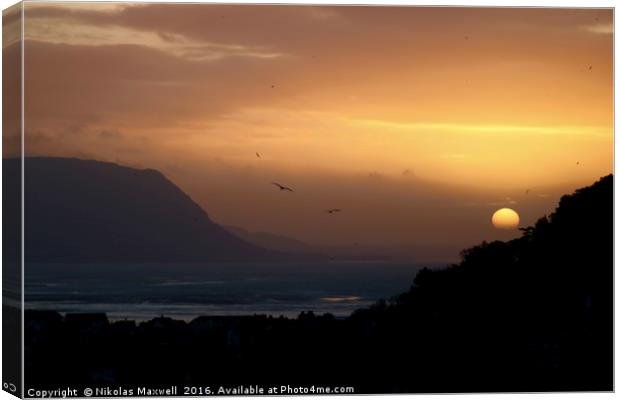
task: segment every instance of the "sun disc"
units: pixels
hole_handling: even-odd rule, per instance
[[[492,222],[495,227],[499,229],[514,229],[518,227],[520,222],[519,216],[517,212],[509,208],[503,208],[496,211],[495,212],[492,217]]]

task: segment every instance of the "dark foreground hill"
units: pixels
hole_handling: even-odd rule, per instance
[[[167,262],[229,260],[257,260],[271,258],[273,254],[238,238],[211,221],[205,211],[161,173],[151,169],[136,169],[105,162],[64,158],[26,158],[25,163],[25,256],[27,262]],[[14,169],[18,167],[19,159],[4,160],[3,168]]]
[[[462,262],[440,270],[419,271],[409,292],[358,311],[344,321],[303,312],[296,320],[258,316],[234,317],[199,317],[189,323],[162,317],[136,325],[133,321],[109,322],[104,315],[66,315],[34,311],[26,313],[26,387],[137,385],[151,383],[209,387],[215,390],[221,385],[311,386],[353,387],[356,393],[463,392],[612,391],[613,381],[613,177],[608,175],[593,185],[562,198],[555,212],[524,231],[520,238],[507,242],[485,243],[462,252]]]
[[[522,391],[613,390],[613,175],[608,175],[594,184],[562,197],[554,213],[538,220],[534,226],[524,229],[521,237],[507,242],[484,243],[463,251],[461,263],[441,270],[423,269],[418,273],[410,290],[387,303],[379,303],[372,308],[356,312],[350,319],[361,326],[374,326],[375,342],[371,347],[379,348],[383,354],[397,352],[403,360],[410,360],[410,374],[429,378],[426,382],[439,387],[442,377],[449,377],[450,386],[468,390]]]

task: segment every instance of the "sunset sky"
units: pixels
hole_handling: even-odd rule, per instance
[[[497,208],[512,207],[520,213],[523,227],[552,211],[560,196],[613,171],[612,11],[608,9],[565,9],[261,6],[158,4],[69,4],[25,3],[25,126],[27,155],[71,156],[117,162],[124,165],[158,169],[196,200],[217,223],[290,236],[312,243],[333,244],[357,243],[426,246],[453,257],[461,247],[482,241],[518,236],[518,231],[499,231],[490,224],[491,215]],[[270,182],[278,181],[294,188],[296,193],[280,193]],[[326,208],[343,208],[339,215],[324,214]],[[19,47],[17,35],[5,52]]]

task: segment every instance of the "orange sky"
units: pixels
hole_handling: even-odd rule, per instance
[[[70,4],[26,3],[25,16],[26,154],[75,156],[159,169],[195,198],[217,222],[294,236],[310,242],[345,243],[356,241],[389,244],[410,242],[457,247],[484,239],[509,237],[490,226],[490,214],[502,205],[518,209],[525,225],[553,209],[559,194],[589,183],[613,170],[612,10],[608,9],[566,9],[256,6],[157,4]],[[286,199],[268,184],[275,179],[299,189]],[[331,207],[346,208],[337,222],[316,213]]]

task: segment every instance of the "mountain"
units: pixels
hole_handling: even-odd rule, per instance
[[[393,256],[403,249],[397,246],[390,248],[386,247],[355,244],[329,245],[315,245],[307,243],[291,237],[267,232],[252,232],[245,229],[233,226],[222,226],[231,233],[240,238],[259,247],[288,254],[292,256],[296,255],[305,259],[324,259],[354,261],[352,260],[369,261],[403,260],[410,261],[410,258],[401,257],[399,258]]]
[[[308,254],[317,252],[317,248],[296,239],[267,232],[251,232],[242,228],[231,226],[224,226],[222,227],[234,235],[246,241],[262,248],[289,253],[304,253]]]
[[[53,158],[34,157],[25,159],[25,257],[27,262],[184,262],[207,261],[244,261],[272,259],[278,255],[236,237],[210,220],[206,212],[188,196],[158,171],[150,169],[136,169],[105,162],[67,158]],[[5,159],[2,165],[10,170],[18,170],[19,159]]]
[[[326,259],[341,261],[388,261],[405,263],[410,262],[428,262],[434,264],[444,263],[451,258],[451,254],[447,253],[445,244],[425,245],[406,243],[390,245],[373,245],[361,243],[330,245],[311,244],[295,238],[269,232],[259,231],[255,232],[234,226],[222,226],[229,232],[246,241],[262,248],[303,257],[314,255]]]

